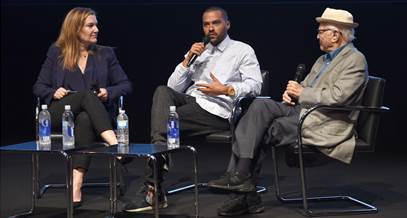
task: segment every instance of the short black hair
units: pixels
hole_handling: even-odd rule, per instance
[[[228,21],[229,20],[228,15],[225,9],[222,8],[217,6],[213,6],[208,8],[202,13],[204,14],[208,12],[216,11],[220,11],[221,12],[223,17],[226,20],[224,21]]]

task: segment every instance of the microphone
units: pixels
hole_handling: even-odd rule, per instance
[[[197,54],[193,54],[193,55],[189,61],[187,65],[187,67],[190,67],[196,59],[198,56]],[[204,44],[205,47],[210,41],[210,40],[209,36],[204,36],[202,40],[202,41]]]
[[[300,83],[303,75],[306,69],[306,68],[305,64],[299,64],[297,67],[294,78],[293,80],[297,82],[298,83]],[[295,103],[297,102],[295,101],[291,101]],[[284,100],[282,103],[285,104]]]
[[[297,67],[295,75],[294,80],[295,81],[299,83],[301,82],[303,75],[305,72],[306,68],[305,64],[299,64]]]

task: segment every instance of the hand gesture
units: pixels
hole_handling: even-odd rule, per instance
[[[212,78],[212,82],[208,84],[197,83],[196,86],[201,87],[197,89],[205,94],[210,95],[226,95],[227,93],[227,87],[224,85],[211,73],[210,76]]]

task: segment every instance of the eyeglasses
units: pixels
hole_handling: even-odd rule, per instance
[[[317,33],[318,35],[322,34],[327,31],[340,32],[337,30],[328,28],[326,29],[317,29]]]

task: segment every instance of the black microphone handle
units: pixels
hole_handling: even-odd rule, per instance
[[[190,67],[194,61],[195,61],[198,56],[197,54],[193,54],[192,58],[190,59],[187,65],[187,67]]]
[[[193,54],[193,55],[189,61],[188,62],[187,67],[190,67],[194,62],[198,56],[197,54]],[[205,47],[210,41],[210,40],[209,36],[204,36],[202,41],[204,44]]]
[[[298,82],[299,84],[301,81],[302,76],[305,72],[306,68],[304,64],[299,64],[297,67],[297,69],[295,74],[294,81]]]

